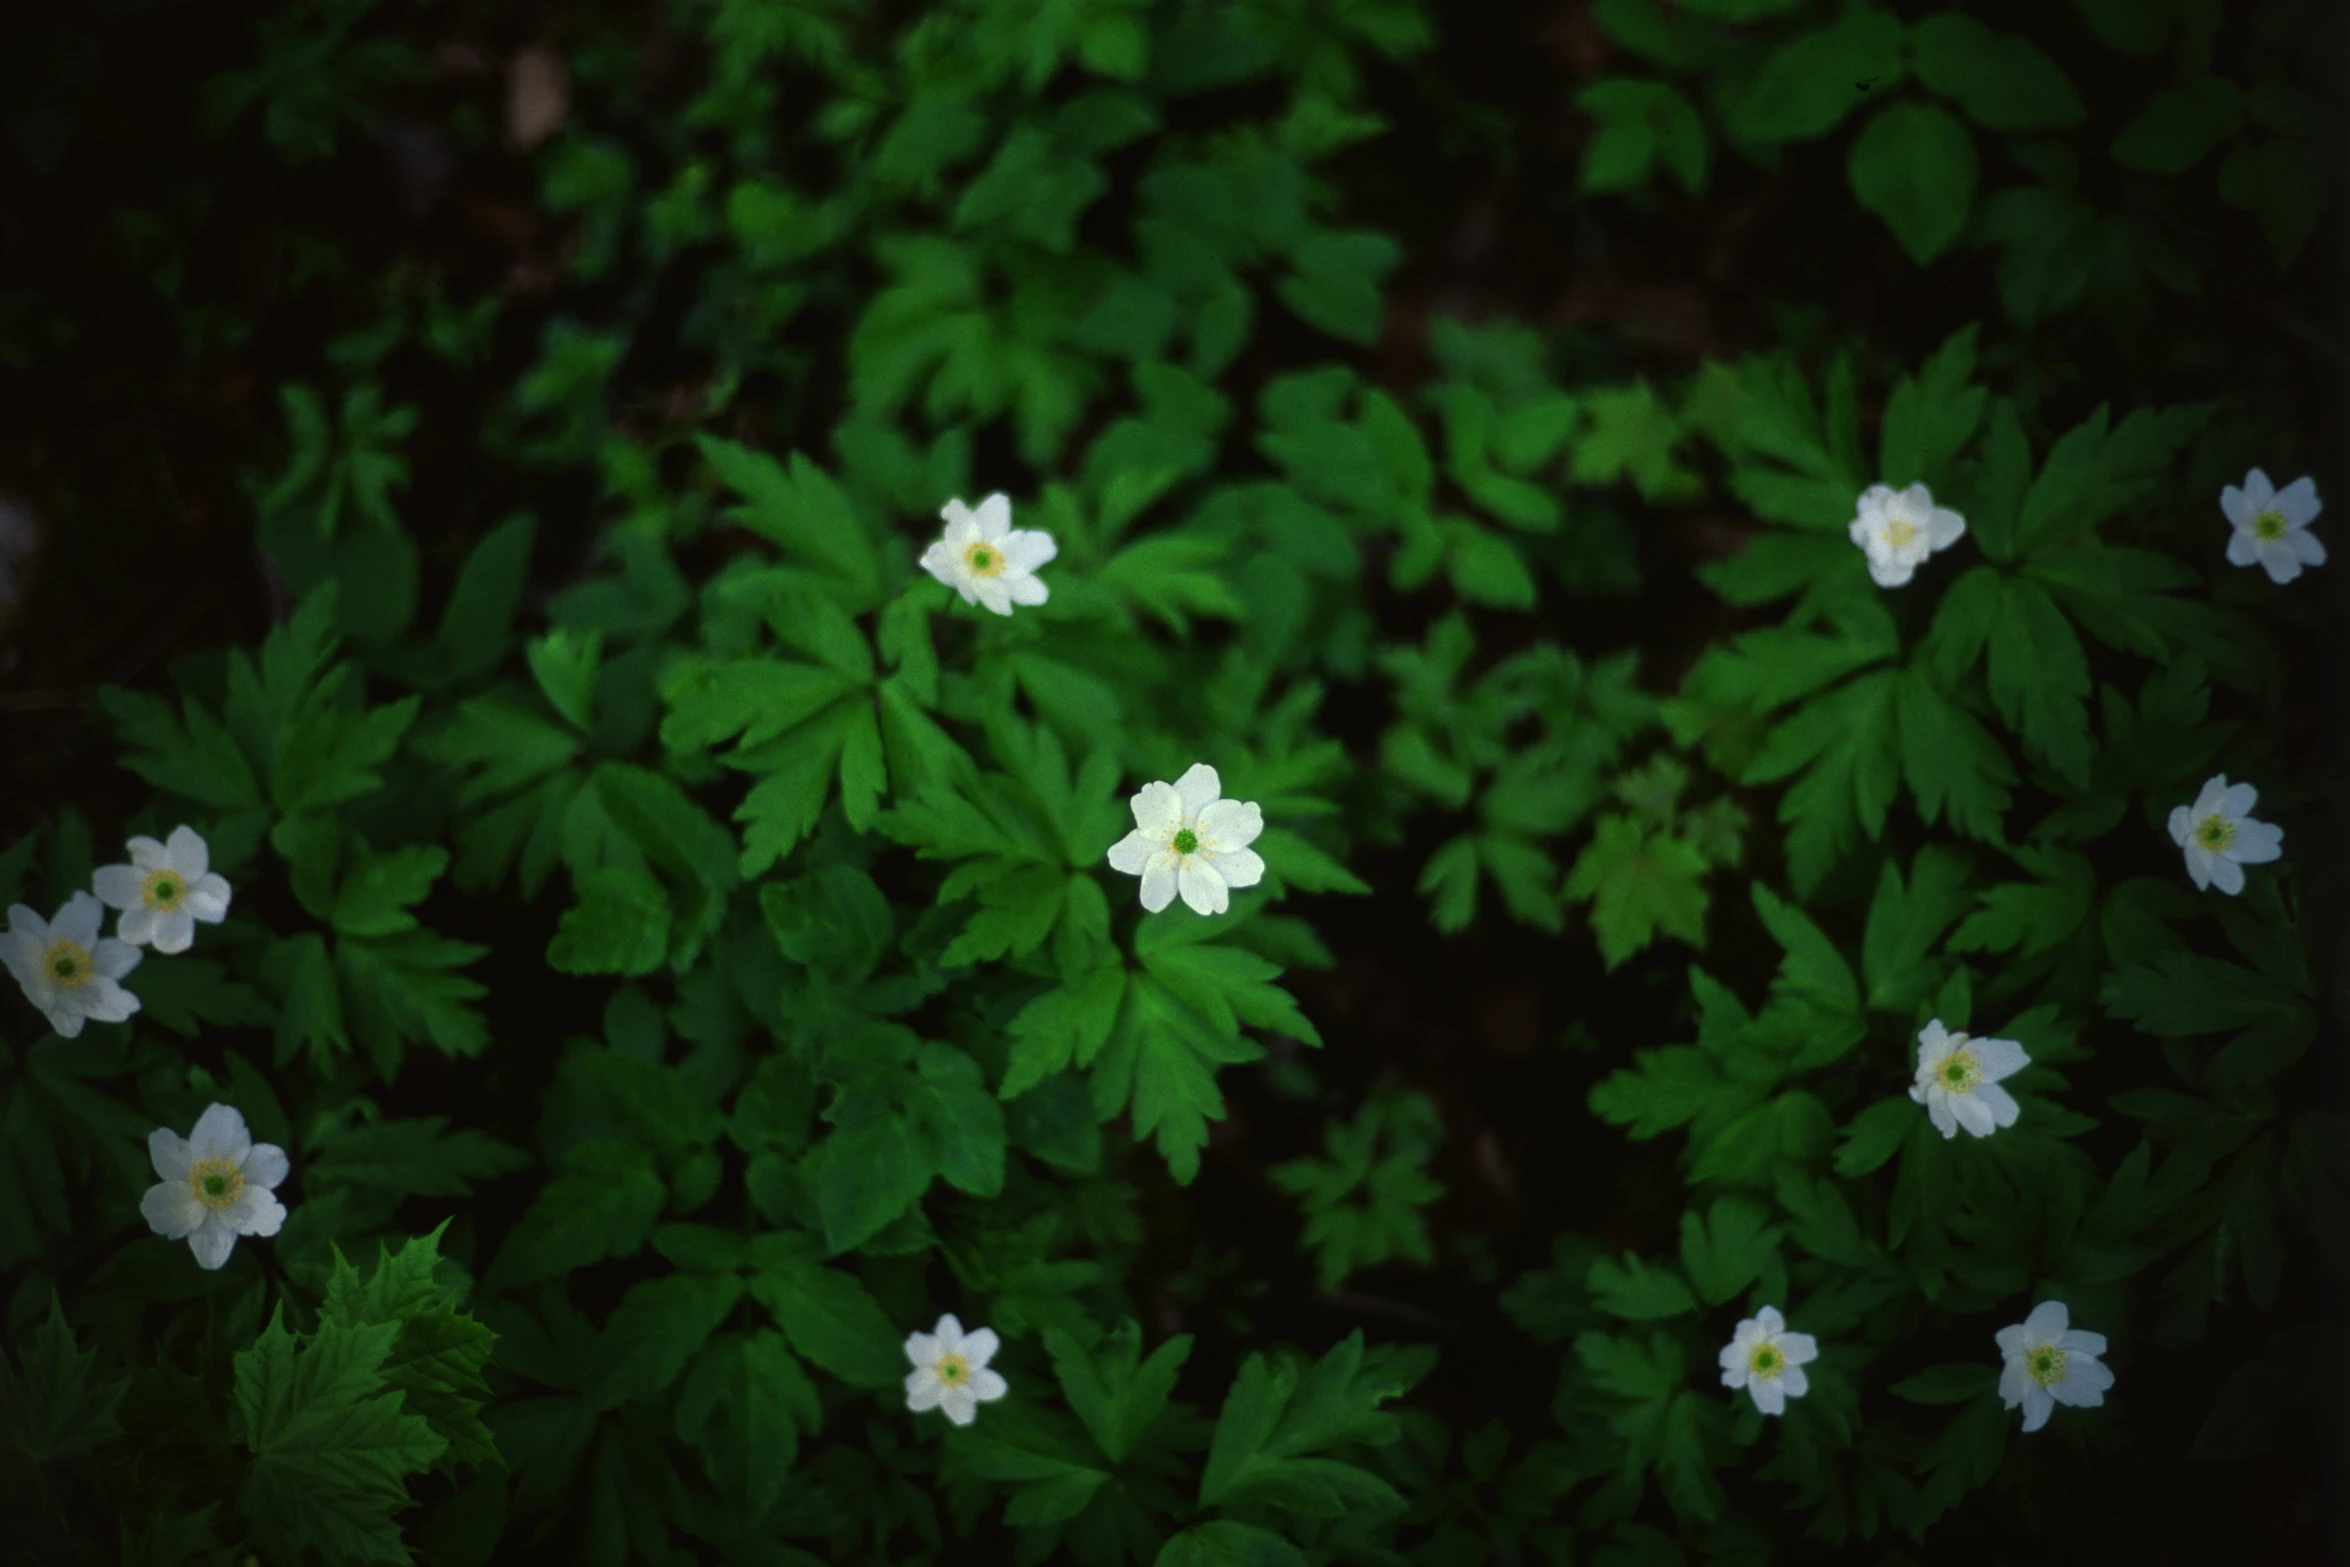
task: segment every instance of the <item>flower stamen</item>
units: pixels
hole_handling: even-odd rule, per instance
[[[982,576],[997,576],[1006,569],[1006,561],[1001,551],[983,542],[975,542],[965,551],[965,563],[973,573]]]
[[[2215,852],[2224,851],[2232,845],[2236,835],[2235,823],[2223,815],[2214,814],[2205,818],[2196,829],[2197,840],[2204,847]]]
[[[934,1371],[941,1383],[950,1386],[958,1385],[969,1376],[969,1366],[965,1357],[959,1354],[944,1354],[934,1364]]]
[[[90,951],[80,944],[66,939],[52,941],[43,959],[43,967],[51,981],[61,988],[76,989],[89,982],[96,975]]]
[[[241,1193],[245,1184],[242,1172],[236,1162],[225,1158],[198,1160],[191,1167],[188,1179],[191,1191],[197,1202],[208,1209],[217,1210],[228,1207]]]
[[[142,882],[141,896],[146,908],[165,913],[180,906],[186,891],[184,883],[177,872],[165,867],[150,871]]]
[[[1755,1348],[1750,1358],[1749,1371],[1754,1377],[1767,1378],[1778,1376],[1784,1368],[1784,1361],[1779,1351],[1772,1344],[1764,1343]]]
[[[1189,855],[1198,851],[1201,844],[1197,835],[1191,828],[1182,828],[1175,833],[1172,840],[1172,846],[1179,855]]]
[[[2042,1346],[2033,1350],[2027,1358],[2027,1372],[2034,1380],[2044,1386],[2051,1386],[2064,1381],[2068,1356],[2065,1352],[2052,1346]]]
[[[2283,538],[2289,530],[2288,520],[2280,510],[2270,509],[2260,513],[2253,519],[2252,530],[2261,540],[2272,541]]]

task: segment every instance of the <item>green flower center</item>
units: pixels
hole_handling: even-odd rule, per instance
[[[89,951],[78,943],[60,938],[52,943],[44,956],[44,966],[54,982],[61,987],[71,989],[85,985],[95,974]]]
[[[1939,1076],[1944,1086],[1953,1091],[1961,1092],[1971,1090],[1980,1079],[1980,1064],[1969,1052],[1956,1051],[1946,1060],[1939,1070]]]
[[[1784,1365],[1783,1358],[1775,1347],[1766,1343],[1755,1348],[1750,1358],[1750,1370],[1754,1376],[1766,1378],[1778,1376]]]
[[[1897,549],[1906,548],[1919,537],[1918,529],[1904,520],[1894,518],[1888,520],[1884,532],[1884,538],[1891,547]]]
[[[167,910],[176,907],[184,896],[184,884],[176,872],[164,867],[149,873],[142,886],[142,897],[148,909]]]
[[[1005,560],[1001,553],[982,543],[975,543],[966,550],[966,564],[973,573],[984,576],[999,575],[1005,568]]]
[[[1178,854],[1189,855],[1197,851],[1199,847],[1199,838],[1190,828],[1177,830],[1172,840],[1173,846]]]
[[[236,1163],[224,1157],[197,1161],[191,1168],[189,1179],[190,1188],[197,1201],[206,1208],[216,1210],[224,1208],[234,1201],[244,1188],[244,1178]]]
[[[2235,824],[2223,815],[2214,814],[2205,818],[2196,828],[2195,837],[2199,844],[2212,851],[2223,851],[2231,845],[2235,836]]]
[[[2263,540],[2273,541],[2284,537],[2289,530],[2289,525],[2284,515],[2279,511],[2273,509],[2260,512],[2252,522],[2252,531]]]
[[[950,1386],[958,1385],[969,1377],[969,1367],[966,1359],[958,1354],[942,1355],[933,1369],[941,1383]]]
[[[2065,1352],[2052,1346],[2042,1346],[2033,1350],[2027,1358],[2027,1370],[2034,1380],[2044,1386],[2053,1385],[2063,1380],[2068,1357]]]

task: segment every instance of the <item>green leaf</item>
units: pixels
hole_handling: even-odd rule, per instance
[[[1684,1211],[1681,1223],[1681,1253],[1684,1267],[1700,1298],[1709,1306],[1720,1306],[1732,1300],[1766,1272],[1776,1258],[1781,1230],[1766,1223],[1768,1212],[1759,1204],[1737,1196],[1717,1199],[1703,1220],[1693,1211]]]
[[[1916,1103],[1903,1097],[1877,1100],[1861,1112],[1846,1128],[1833,1164],[1838,1175],[1855,1179],[1879,1168],[1897,1152],[1923,1113]]]
[[[608,1410],[656,1397],[678,1378],[742,1295],[743,1281],[729,1274],[678,1273],[634,1284],[613,1311],[600,1333],[586,1397],[591,1409]]]
[[[741,1497],[753,1518],[762,1516],[776,1503],[791,1478],[801,1433],[813,1435],[822,1423],[818,1393],[779,1333],[762,1328],[750,1334],[721,1334],[702,1351],[680,1390],[677,1403],[677,1435],[700,1451],[707,1475],[724,1496]]]
[[[1752,900],[1759,916],[1785,953],[1773,989],[1798,996],[1839,1014],[1859,1011],[1860,991],[1850,968],[1832,941],[1795,905],[1782,901],[1759,879],[1751,885]]]
[[[509,1288],[557,1277],[600,1260],[633,1256],[643,1245],[668,1196],[653,1166],[651,1152],[638,1144],[596,1139],[574,1145],[564,1156],[564,1171],[551,1179],[502,1244],[487,1276],[492,1287]]]
[[[1720,1097],[1726,1085],[1705,1051],[1688,1045],[1638,1051],[1634,1067],[1615,1071],[1592,1088],[1588,1103],[1594,1115],[1625,1128],[1633,1140],[1646,1140],[1697,1118]]]
[[[592,629],[577,633],[566,627],[558,627],[526,644],[527,663],[538,686],[558,714],[583,734],[594,733],[592,705],[602,652],[602,632]]]
[[[2249,138],[2238,141],[2221,165],[2218,188],[2222,201],[2255,215],[2280,268],[2291,265],[2332,199],[2330,164],[2317,146],[2295,138],[2278,138],[2255,145]]]
[[[1276,284],[1275,293],[1297,316],[1335,337],[1367,346],[1377,340],[1383,321],[1382,281],[1401,259],[1401,250],[1391,238],[1380,232],[1323,230],[1309,234],[1286,253],[1293,270]]]
[[[37,1467],[92,1452],[99,1444],[121,1435],[115,1412],[130,1380],[97,1375],[97,1353],[82,1351],[54,1290],[46,1322],[19,1343],[13,1369],[6,1354],[0,1354],[0,1447],[13,1461],[28,1460]]]
[[[1928,980],[1922,966],[1947,928],[1967,910],[1968,862],[1945,846],[1930,844],[1918,851],[1907,888],[1896,866],[1889,859],[1882,870],[1866,922],[1862,953],[1870,1009],[1906,1013],[1918,998]]]
[[[1986,1363],[1957,1363],[1935,1366],[1894,1383],[1889,1390],[1896,1396],[1914,1403],[1937,1405],[1965,1403],[1995,1392],[1998,1375],[1997,1366]]]
[[[1705,943],[1705,918],[1710,899],[1703,884],[1710,868],[1701,854],[1678,838],[1649,831],[1635,819],[1611,813],[1598,819],[1593,840],[1579,853],[1560,895],[1570,901],[1593,898],[1590,921],[1609,971],[1652,944],[1660,931],[1701,949]]]
[[[1950,461],[1964,448],[1979,426],[1989,397],[1986,389],[1971,385],[1979,323],[1968,323],[1945,341],[1914,378],[1905,376],[1894,389],[1886,405],[1880,432],[1879,481],[1898,489],[1923,480],[1939,483]]]
[[[1947,816],[1952,828],[1980,841],[1998,842],[2004,839],[2003,821],[2018,774],[1995,736],[1972,714],[1942,693],[1919,665],[1903,670],[1898,687],[1897,712],[1902,772],[1921,820],[1932,826]],[[1996,578],[1986,570],[1983,579],[1991,593],[1996,593]]]
[[[2022,501],[2015,546],[2025,553],[2044,551],[2080,536],[2162,484],[2179,451],[2210,421],[2212,405],[2192,405],[2162,410],[2139,408],[2109,430],[2108,406],[2100,404],[2085,421],[2058,439]]]
[[[2110,151],[2115,160],[2126,168],[2164,176],[2180,174],[2202,162],[2216,147],[2238,135],[2244,124],[2243,95],[2233,82],[2205,74],[2182,85],[2159,89],[2140,112],[2114,137]]]
[[[124,752],[121,765],[159,789],[225,811],[261,806],[264,799],[252,765],[228,730],[192,696],[183,696],[179,718],[165,701],[151,694],[114,687],[101,687],[98,700],[112,720]]]
[[[902,1351],[902,1335],[862,1282],[851,1273],[821,1265],[803,1237],[787,1232],[760,1236],[753,1241],[752,1294],[771,1312],[797,1354],[857,1387],[882,1388],[902,1380],[907,1368]]]
[[[223,964],[180,954],[168,963],[143,962],[120,982],[141,1000],[140,1019],[192,1038],[206,1026],[271,1025],[279,1013],[248,985],[229,977]]]
[[[405,1414],[422,1417],[446,1446],[434,1467],[449,1472],[462,1465],[502,1462],[480,1412],[491,1396],[484,1374],[497,1336],[463,1309],[458,1291],[435,1281],[443,1224],[430,1235],[407,1240],[397,1254],[379,1246],[378,1265],[364,1282],[337,1249],[333,1272],[320,1308],[321,1319],[349,1329],[391,1323],[398,1333],[380,1369],[385,1385],[400,1394]]]
[[[1308,1567],[1308,1558],[1296,1546],[1270,1530],[1256,1525],[1218,1519],[1197,1524],[1168,1539],[1156,1556],[1151,1567]]]
[[[2088,789],[2093,753],[2086,702],[2090,684],[2086,655],[2073,628],[2045,591],[2029,580],[2014,577],[2003,582],[1989,634],[1988,691],[2003,719],[2022,736],[2026,747],[2077,789]]]
[[[1379,1407],[1405,1390],[1393,1376],[1363,1369],[1364,1341],[1358,1330],[1303,1370],[1294,1362],[1252,1353],[1243,1363],[1218,1417],[1199,1491],[1202,1507],[1269,1506],[1328,1520],[1358,1509],[1399,1510],[1403,1501],[1387,1480],[1332,1454],[1349,1447],[1385,1445],[1401,1435],[1400,1421]]]
[[[1931,91],[1956,101],[1970,119],[1985,129],[2006,134],[2065,129],[2083,122],[2086,106],[2061,68],[2028,37],[1996,31],[1957,10],[1930,15],[1917,23],[1911,35],[1914,64],[1920,81]]]
[[[406,909],[424,898],[447,867],[448,851],[436,845],[415,845],[379,854],[366,851],[340,884],[328,919],[343,935],[365,937],[388,936],[416,929],[419,923]]]
[[[1172,1337],[1145,1358],[1140,1355],[1140,1325],[1128,1318],[1089,1353],[1063,1329],[1048,1330],[1045,1341],[1065,1396],[1101,1452],[1114,1464],[1122,1463],[1142,1444],[1146,1432],[1164,1411],[1193,1342],[1189,1334]]]
[[[935,1173],[912,1126],[900,1116],[884,1112],[859,1125],[834,1131],[823,1143],[815,1174],[818,1203],[828,1250],[837,1253],[855,1248],[883,1230],[918,1201]]]
[[[351,1327],[327,1320],[303,1343],[284,1328],[282,1305],[251,1349],[236,1353],[234,1402],[241,1446],[252,1455],[238,1492],[238,1508],[258,1545],[289,1558],[307,1549],[326,1553],[332,1559],[405,1563],[410,1559],[392,1515],[411,1505],[404,1477],[428,1469],[446,1446],[423,1417],[403,1412],[401,1393],[390,1388],[382,1372],[401,1330],[390,1322]]]
[[[798,452],[791,453],[789,469],[769,455],[706,434],[696,436],[695,444],[720,479],[744,501],[722,515],[835,576],[852,596],[852,605],[861,610],[879,604],[882,594],[880,571],[871,535],[839,487],[820,467]]]
[[[1090,1066],[1110,1038],[1125,990],[1127,972],[1122,964],[1111,963],[1035,997],[1006,1025],[1012,1041],[1010,1058],[998,1091],[1001,1098],[1015,1099],[1056,1072]]]
[[[1596,1304],[1613,1315],[1632,1320],[1657,1320],[1696,1311],[1697,1299],[1678,1275],[1664,1268],[1652,1268],[1628,1251],[1619,1262],[1603,1256],[1594,1260],[1585,1283]]]
[[[1682,93],[1662,82],[1630,78],[1599,82],[1578,92],[1576,105],[1599,121],[1599,129],[1587,144],[1579,178],[1580,189],[1591,195],[1644,188],[1660,159],[1680,185],[1693,196],[1703,193],[1707,172],[1708,136],[1696,109]]]
[[[1978,893],[1979,907],[1949,936],[1946,945],[1953,952],[1987,951],[2012,952],[2027,958],[2052,949],[2068,938],[2087,917],[2095,896],[2095,873],[2086,857],[2063,848],[2025,848],[2016,850],[2016,859],[2042,881],[2003,883]]]
[[[1781,46],[1767,58],[1724,111],[1724,127],[1738,140],[1767,143],[1810,140],[1827,134],[1861,102],[1890,93],[1905,76],[1903,53],[1904,27],[1897,18],[1868,4],[1849,6],[1835,23]]]
[[[1883,218],[1913,262],[1923,267],[1941,256],[1963,232],[1973,203],[1979,170],[1973,138],[1958,119],[1936,105],[1899,101],[1876,114],[1850,148],[1847,164],[1849,184],[1861,206]]]

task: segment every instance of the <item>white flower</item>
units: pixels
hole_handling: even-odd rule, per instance
[[[1994,1338],[2006,1358],[1998,1391],[2006,1408],[2024,1407],[2023,1432],[2035,1432],[2047,1423],[2055,1402],[2086,1408],[2101,1405],[2115,1375],[2096,1358],[2106,1352],[2107,1340],[2100,1334],[2068,1329],[2068,1309],[2059,1301],[2038,1303],[2023,1323],[2000,1330]]]
[[[1757,1317],[1740,1321],[1729,1344],[1719,1354],[1723,1385],[1731,1389],[1746,1388],[1760,1412],[1774,1417],[1783,1413],[1786,1399],[1805,1395],[1809,1382],[1802,1366],[1818,1357],[1817,1344],[1811,1335],[1787,1332],[1780,1312],[1774,1307],[1764,1306]]]
[[[1057,546],[1046,531],[1011,529],[1011,506],[1006,494],[989,494],[974,512],[959,499],[951,500],[940,512],[947,524],[943,539],[928,546],[919,563],[941,582],[957,591],[966,602],[982,605],[1000,615],[1010,616],[1013,604],[1040,605],[1048,600],[1048,587],[1032,573],[1057,555]]]
[[[133,946],[151,944],[158,953],[177,954],[192,946],[195,922],[220,923],[228,911],[232,887],[223,877],[208,872],[208,844],[193,829],[183,824],[174,829],[167,844],[142,835],[127,840],[133,863],[99,868],[94,877],[96,896],[106,905],[124,911],[118,923],[117,937]]]
[[[1261,809],[1256,803],[1220,799],[1220,780],[1215,767],[1195,763],[1174,785],[1156,781],[1144,785],[1129,802],[1138,827],[1110,848],[1107,859],[1114,870],[1141,876],[1141,903],[1153,914],[1167,907],[1177,893],[1199,915],[1221,914],[1229,908],[1229,889],[1256,885],[1264,872],[1263,860],[1247,846],[1264,830]]]
[[[905,1341],[905,1353],[916,1369],[905,1378],[908,1408],[916,1413],[940,1407],[956,1425],[969,1425],[975,1420],[977,1404],[1002,1398],[1008,1390],[1004,1377],[988,1368],[988,1362],[999,1347],[998,1336],[986,1327],[965,1336],[956,1315],[942,1315],[933,1333],[912,1332]]]
[[[161,1181],[146,1192],[140,1207],[154,1232],[170,1239],[187,1239],[200,1266],[213,1271],[225,1265],[239,1235],[274,1236],[283,1224],[287,1211],[271,1191],[290,1173],[287,1154],[277,1145],[253,1143],[242,1115],[232,1107],[215,1102],[202,1114],[188,1140],[165,1127],[149,1135],[150,1160]]]
[[[1849,526],[1849,537],[1866,552],[1871,576],[1880,587],[1899,587],[1909,582],[1916,568],[1932,553],[1953,545],[1967,530],[1961,514],[1934,505],[1927,485],[1915,483],[1898,492],[1883,483],[1870,486],[1858,499],[1858,514]]]
[[[1947,1031],[1939,1019],[1934,1019],[1921,1031],[1915,1081],[1909,1097],[1927,1107],[1931,1122],[1949,1140],[1961,1125],[1976,1137],[1988,1137],[1996,1128],[2014,1124],[2020,1113],[2016,1100],[1998,1083],[2030,1062],[2020,1044],[2012,1040],[1981,1038]]]
[[[2306,528],[2322,509],[2312,477],[2304,476],[2278,492],[2263,471],[2256,467],[2247,474],[2243,488],[2224,486],[2219,504],[2234,530],[2225,554],[2230,563],[2242,567],[2259,562],[2275,584],[2285,584],[2299,576],[2303,567],[2323,565],[2327,557],[2323,546]]]
[[[2216,884],[2225,894],[2240,894],[2245,883],[2241,865],[2264,863],[2280,858],[2282,830],[2277,826],[2252,820],[2249,815],[2257,800],[2257,790],[2247,782],[2229,786],[2224,773],[2209,778],[2192,806],[2175,807],[2169,818],[2169,830],[2174,842],[2183,848],[2188,872],[2200,891]]]
[[[119,939],[100,939],[103,905],[88,892],[79,892],[57,914],[54,923],[45,923],[30,906],[14,905],[9,909],[10,931],[0,938],[0,956],[34,1005],[46,1014],[53,1029],[64,1038],[77,1038],[86,1020],[122,1022],[141,1009],[139,998],[116,983],[135,968],[143,955]]]

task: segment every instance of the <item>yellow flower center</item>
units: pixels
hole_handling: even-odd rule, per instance
[[[141,893],[145,906],[152,910],[167,912],[181,906],[186,890],[184,882],[177,872],[165,867],[149,871],[142,884]]]
[[[2253,521],[2252,530],[2261,539],[2271,541],[2283,538],[2289,530],[2287,519],[2280,511],[2269,509],[2258,514]]]
[[[970,1369],[966,1358],[959,1354],[945,1354],[935,1363],[934,1372],[942,1384],[949,1386],[960,1385],[969,1377]]]
[[[2027,1370],[2034,1380],[2045,1387],[2063,1381],[2068,1357],[2065,1352],[2052,1346],[2040,1346],[2027,1355]]]
[[[1981,1079],[1980,1063],[1971,1053],[1961,1050],[1949,1056],[1939,1069],[1937,1074],[1942,1085],[1953,1092],[1969,1092]]]
[[[2223,815],[2215,814],[2205,818],[2195,829],[2196,840],[2202,846],[2215,852],[2227,849],[2232,843],[2235,836],[2235,824]]]
[[[1200,846],[1200,841],[1197,835],[1189,828],[1177,830],[1171,843],[1178,854],[1187,856],[1197,852]]]
[[[1784,1368],[1784,1359],[1775,1346],[1769,1343],[1764,1343],[1755,1347],[1750,1357],[1750,1373],[1757,1378],[1770,1378],[1778,1376]]]
[[[1884,531],[1884,537],[1889,546],[1895,549],[1906,548],[1920,536],[1916,527],[1899,518],[1892,518],[1887,521]]]
[[[69,989],[80,988],[96,975],[89,950],[78,943],[64,939],[57,939],[49,946],[43,960],[43,967],[51,981],[59,987]]]
[[[1007,566],[1002,552],[984,542],[975,542],[966,549],[965,558],[968,569],[976,575],[992,577],[1001,573]]]
[[[206,1208],[216,1210],[224,1208],[237,1199],[244,1186],[244,1177],[235,1162],[224,1158],[198,1160],[190,1169],[189,1185],[196,1200]]]

